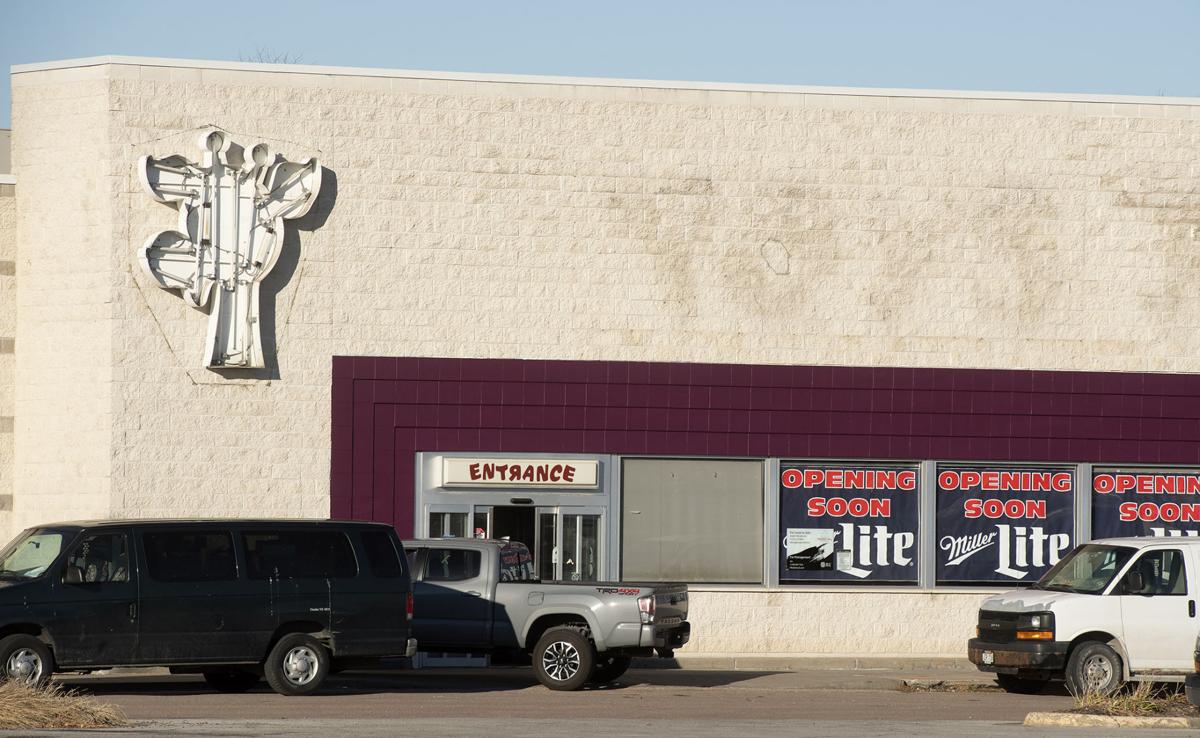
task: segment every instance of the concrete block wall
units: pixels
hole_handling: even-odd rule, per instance
[[[111,481],[114,473],[111,395],[114,337],[112,314],[113,222],[124,217],[113,209],[112,167],[109,137],[109,81],[96,71],[66,69],[39,74],[36,85],[22,85],[32,79],[13,76],[13,173],[20,184],[16,194],[16,347],[14,371],[13,507],[8,533],[35,523],[109,516],[114,510]]]
[[[16,230],[17,211],[15,185],[4,176],[7,172],[0,167],[0,539],[8,541],[13,502],[14,406],[15,333],[17,320],[15,284]]]
[[[14,73],[14,169],[19,179],[14,524],[82,515],[323,515],[328,512],[330,367],[332,355],[437,356],[1195,372],[1200,220],[1200,106],[1182,101],[1042,100],[675,88],[460,79],[354,71],[117,62]],[[327,169],[323,198],[297,229],[263,293],[278,360],[267,379],[209,372],[200,364],[207,317],[153,284],[136,266],[134,251],[148,236],[176,224],[176,213],[141,192],[133,168],[140,153],[197,155],[195,135],[215,124],[244,142],[264,140],[293,159],[316,152]]]
[[[911,589],[876,588],[871,590],[805,588],[798,590],[712,590],[699,585],[689,588],[689,619],[695,626],[686,654],[752,654],[802,656],[826,655],[855,656],[966,657],[966,641],[973,636],[978,610],[987,594],[976,591],[917,592]]]

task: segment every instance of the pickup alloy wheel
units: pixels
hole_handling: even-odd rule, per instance
[[[535,674],[542,684],[553,690],[567,691],[581,689],[592,677],[596,663],[596,650],[586,633],[586,629],[570,626],[551,628],[539,639],[533,653]]]
[[[32,636],[23,634],[16,634],[0,639],[0,682],[9,681],[19,681],[34,685],[42,685],[48,682],[54,670],[54,659],[49,649],[43,642]]]

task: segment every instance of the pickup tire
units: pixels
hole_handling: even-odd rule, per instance
[[[1120,655],[1107,645],[1098,641],[1085,641],[1077,646],[1072,652],[1065,671],[1065,676],[1068,689],[1075,696],[1090,694],[1108,695],[1117,691],[1123,684],[1123,663]]]
[[[610,655],[600,654],[591,681],[596,684],[608,684],[622,676],[629,668],[632,660],[630,656]]]
[[[272,649],[264,664],[265,677],[272,689],[281,695],[290,696],[308,695],[318,690],[330,672],[331,662],[329,651],[315,638],[308,634],[295,633],[283,636]]]
[[[593,676],[597,659],[596,650],[585,628],[566,626],[548,629],[541,637],[535,646],[532,654],[534,670],[539,681],[550,689],[558,691],[571,691],[581,689]]]

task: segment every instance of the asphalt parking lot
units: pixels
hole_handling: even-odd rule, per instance
[[[133,728],[99,731],[109,735],[312,736],[336,734],[345,738],[403,734],[436,736],[535,735],[546,733],[586,736],[727,736],[742,733],[813,736],[1059,736],[1180,735],[1175,731],[1116,731],[1040,730],[1020,725],[1027,712],[1070,708],[1072,700],[1061,688],[1032,696],[1003,694],[980,674],[848,669],[815,669],[790,672],[634,669],[613,685],[574,692],[553,692],[539,685],[528,668],[495,668],[475,670],[432,670],[345,674],[330,678],[322,692],[311,697],[281,697],[262,684],[245,694],[217,694],[197,677],[129,675],[62,677],[63,684],[122,707],[133,723]],[[962,692],[903,688],[906,680],[930,685],[947,677]]]

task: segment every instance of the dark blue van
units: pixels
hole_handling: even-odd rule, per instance
[[[27,529],[0,552],[0,678],[43,683],[56,671],[85,671],[124,666],[166,666],[176,673],[201,673],[212,687],[222,691],[246,691],[264,677],[274,690],[287,696],[314,693],[332,671],[383,657],[413,656],[417,646],[411,636],[412,592],[404,549],[393,528],[384,524],[337,521],[254,520],[139,520],[60,523]]]

